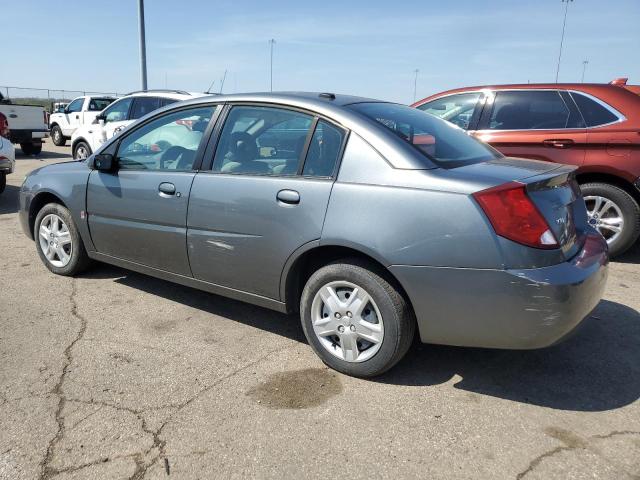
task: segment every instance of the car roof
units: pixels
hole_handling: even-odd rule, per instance
[[[528,83],[524,84],[510,84],[480,85],[451,89],[434,94],[415,102],[412,106],[418,106],[436,98],[453,94],[479,91],[486,90],[538,90],[543,89],[566,90],[572,90],[594,95],[600,98],[602,95],[615,94],[621,92],[632,92],[635,86],[609,83]]]

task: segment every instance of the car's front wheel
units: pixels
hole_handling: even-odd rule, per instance
[[[40,210],[36,218],[34,226],[34,234],[37,250],[41,259],[48,269],[54,273],[66,276],[73,276],[85,270],[91,263],[77,228],[68,209],[58,203],[49,203]]]
[[[66,143],[66,139],[63,134],[61,129],[58,125],[54,125],[51,129],[51,130],[50,134],[53,142],[56,146],[64,146]]]
[[[589,183],[581,185],[581,190],[584,197],[590,224],[604,236],[608,244],[610,256],[614,257],[623,253],[635,243],[640,235],[640,208],[634,198],[624,190],[614,185],[603,183]]]
[[[91,149],[89,145],[84,141],[80,141],[74,146],[73,153],[73,158],[77,160],[88,158],[92,154]]]
[[[360,377],[372,377],[383,373],[395,365],[405,354],[411,345],[415,331],[415,318],[411,307],[403,296],[383,272],[374,265],[358,259],[346,259],[324,266],[311,275],[304,288],[300,305],[302,326],[307,339],[314,350],[328,366],[345,374]]]

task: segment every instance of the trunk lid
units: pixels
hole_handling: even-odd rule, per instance
[[[457,168],[457,173],[481,182],[485,188],[515,181],[524,184],[528,195],[546,221],[559,244],[565,259],[571,258],[578,252],[584,242],[584,236],[588,227],[586,209],[574,173],[578,167],[541,161],[506,157],[490,161]]]

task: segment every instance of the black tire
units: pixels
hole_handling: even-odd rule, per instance
[[[306,338],[317,355],[330,367],[345,374],[356,377],[367,378],[379,375],[390,369],[405,355],[412,343],[415,334],[416,322],[413,310],[394,283],[382,270],[372,263],[355,258],[338,260],[321,268],[311,275],[302,292],[300,308],[301,321]],[[311,310],[314,298],[322,286],[334,281],[346,281],[364,289],[375,302],[383,318],[384,334],[379,350],[370,358],[358,363],[346,361],[332,354],[323,346],[313,330]]]
[[[57,125],[55,125],[51,128],[50,135],[51,136],[53,143],[57,146],[62,146],[66,145],[67,138],[63,135],[61,128]]]
[[[42,148],[42,144],[40,143],[21,143],[20,145],[23,153],[26,155],[37,155],[41,153]]]
[[[605,183],[588,183],[581,185],[582,196],[600,196],[612,200],[620,209],[624,222],[621,234],[616,239],[609,243],[609,254],[611,258],[620,255],[630,248],[637,240],[640,235],[640,207],[634,198],[624,190],[616,186]]]
[[[1,193],[5,190],[6,186],[6,174],[3,172],[1,172],[0,175],[0,193]]]
[[[56,274],[66,276],[73,276],[78,274],[87,269],[91,262],[88,256],[81,237],[70,213],[68,209],[61,205],[56,203],[48,203],[37,214],[34,226],[34,235],[36,247],[38,254],[45,265],[50,271]],[[61,218],[67,226],[71,237],[72,245],[70,261],[65,266],[59,267],[52,264],[45,255],[40,245],[39,233],[42,219],[50,214],[54,214]]]
[[[86,158],[91,155],[92,151],[89,145],[84,141],[79,141],[74,145],[73,150],[73,159]],[[79,157],[78,154],[78,150],[82,147],[86,149],[87,155],[84,157]]]

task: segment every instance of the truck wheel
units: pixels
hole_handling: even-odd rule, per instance
[[[359,259],[342,259],[321,268],[311,275],[303,290],[300,306],[301,321],[306,338],[317,355],[330,367],[348,375],[366,378],[382,374],[393,366],[405,355],[413,340],[416,324],[415,316],[411,307],[399,291],[381,270],[374,265]]]
[[[5,190],[6,184],[6,175],[3,171],[1,174],[0,172],[0,193],[1,193]]]
[[[604,183],[588,183],[580,186],[586,205],[590,224],[600,232],[606,238],[609,248],[609,256],[614,257],[620,255],[630,248],[636,241],[640,235],[640,207],[631,195],[619,187]]]
[[[66,143],[66,139],[63,134],[62,131],[58,125],[54,125],[51,129],[51,130],[50,134],[53,142],[56,146],[64,146]]]
[[[20,145],[23,153],[26,155],[37,155],[41,153],[42,148],[42,144],[40,143],[37,144],[33,143],[21,143]]]
[[[87,143],[83,141],[80,141],[74,146],[73,151],[73,158],[77,160],[84,159],[88,158],[91,154],[91,149]]]

